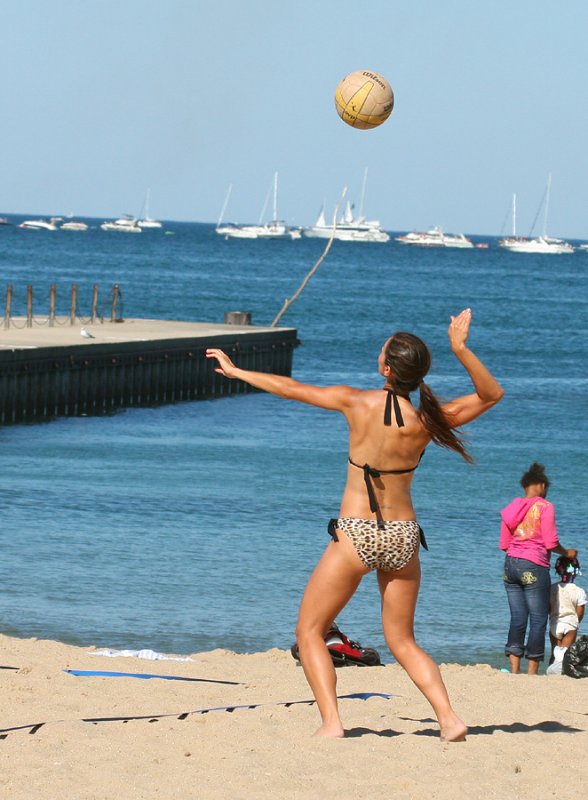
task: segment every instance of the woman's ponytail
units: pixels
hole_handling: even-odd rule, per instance
[[[426,429],[431,436],[433,442],[440,446],[456,451],[469,463],[473,463],[473,459],[464,446],[462,434],[454,430],[450,425],[434,393],[427,384],[422,381],[419,386],[420,392],[420,404],[418,412]]]
[[[423,379],[431,367],[431,356],[426,344],[413,334],[398,331],[388,341],[385,352],[385,362],[390,368],[390,383],[400,396],[407,396],[418,388],[420,389],[420,403],[418,414],[431,438],[438,445],[455,451],[470,463],[474,462],[464,446],[462,433],[454,431],[447,416],[443,411],[436,396]]]

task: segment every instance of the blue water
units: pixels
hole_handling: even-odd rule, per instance
[[[258,394],[123,412],[104,418],[77,418],[0,429],[1,493],[0,630],[11,635],[51,638],[77,644],[189,653],[221,647],[243,652],[290,646],[303,584],[327,543],[326,521],[338,511],[347,454],[345,425],[338,415]],[[294,376],[307,382],[380,386],[375,359],[384,340],[397,329],[410,329],[427,340],[435,357],[429,383],[445,398],[470,391],[467,377],[449,350],[446,333],[449,315],[468,305],[475,310],[471,344],[497,375],[508,393],[501,405],[467,428],[477,464],[469,467],[457,455],[430,446],[414,480],[415,505],[431,549],[423,555],[423,583],[416,624],[419,641],[437,660],[502,665],[508,617],[497,541],[500,509],[519,493],[518,478],[533,459],[547,464],[562,542],[584,551],[586,540],[587,305],[588,252],[564,256],[517,255],[502,251],[489,239],[488,250],[424,250],[395,243],[366,245],[338,242],[282,323],[297,328],[302,344],[294,353]],[[155,230],[131,237],[101,231],[44,233],[0,226],[0,267],[4,284],[13,283],[15,311],[24,311],[27,284],[33,284],[38,319],[46,316],[50,283],[57,284],[59,313],[68,314],[70,283],[78,283],[80,314],[89,314],[93,283],[98,283],[104,301],[113,283],[120,283],[126,317],[222,321],[225,310],[251,310],[254,323],[268,325],[322,252],[324,241],[223,241],[209,225],[169,223],[170,236]],[[376,582],[371,574],[339,619],[342,629],[365,645],[378,647],[389,661],[381,633]]]

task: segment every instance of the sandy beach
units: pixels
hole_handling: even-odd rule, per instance
[[[243,655],[223,650],[194,654],[189,661],[97,657],[95,648],[77,648],[56,642],[0,636],[2,696],[0,796],[10,798],[169,798],[369,798],[387,795],[399,798],[505,798],[522,794],[544,799],[557,795],[557,765],[573,768],[576,787],[587,777],[588,681],[556,676],[514,676],[486,666],[441,665],[456,709],[471,728],[464,744],[442,744],[428,704],[397,665],[367,668],[347,667],[338,670],[338,694],[387,694],[393,697],[350,698],[339,701],[347,734],[344,740],[318,740],[310,736],[319,724],[316,706],[295,702],[311,699],[302,670],[287,652],[279,650]],[[64,670],[118,672],[192,678],[184,680],[70,674]],[[193,713],[230,706],[257,706]]]

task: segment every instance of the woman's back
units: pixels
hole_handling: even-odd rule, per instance
[[[350,516],[362,518],[373,518],[378,515],[370,506],[365,466],[371,467],[372,473],[370,478],[381,519],[415,519],[410,495],[410,488],[414,471],[430,438],[417,412],[407,398],[397,397],[399,418],[395,412],[390,414],[389,425],[385,424],[386,405],[394,400],[387,391],[380,390],[358,391],[354,395],[345,413],[349,426],[349,457],[348,478],[340,510],[341,516]]]

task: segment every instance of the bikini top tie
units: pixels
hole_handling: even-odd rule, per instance
[[[348,460],[351,465],[363,470],[364,478],[369,499],[370,509],[373,513],[379,513],[379,509],[372,481],[372,478],[377,478],[384,474],[405,474],[410,473],[416,470],[425,451],[423,451],[416,465],[410,468],[394,470],[385,470],[373,468],[368,464],[361,465],[356,463],[349,456]],[[384,415],[384,424],[387,428],[391,426],[391,417],[392,405],[394,408],[395,420],[398,427],[405,427],[396,391],[387,387],[383,387],[387,393]]]

